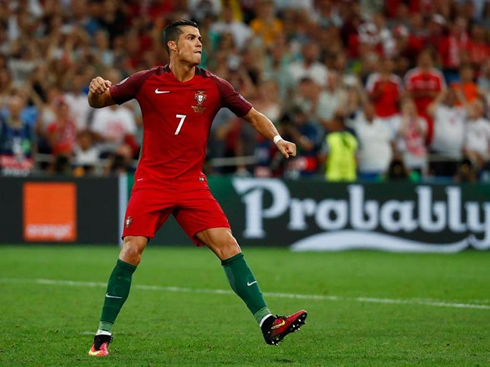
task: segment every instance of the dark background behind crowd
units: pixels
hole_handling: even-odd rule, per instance
[[[490,181],[489,153],[490,145],[490,0],[165,0],[119,1],[113,0],[0,0],[0,167],[3,175],[62,174],[81,176],[116,174],[135,170],[142,137],[142,116],[136,101],[99,110],[89,108],[87,101],[88,83],[98,75],[115,83],[140,70],[167,63],[168,57],[162,44],[162,31],[170,21],[185,18],[195,20],[203,37],[204,51],[201,66],[226,79],[246,98],[275,123],[284,138],[297,143],[298,157],[284,161],[272,143],[257,135],[249,125],[226,109],[219,111],[212,128],[205,170],[209,174],[230,174],[261,177],[321,177],[330,181],[434,180],[463,182]]]

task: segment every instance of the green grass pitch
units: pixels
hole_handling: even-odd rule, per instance
[[[289,335],[279,347],[265,345],[258,327],[241,300],[232,294],[218,260],[208,249],[148,247],[141,265],[134,276],[132,292],[116,323],[110,357],[101,359],[86,356],[96,329],[105,292],[104,285],[116,261],[118,249],[107,247],[28,247],[2,246],[0,250],[0,366],[280,366],[490,366],[490,252],[467,252],[451,255],[419,254],[395,254],[376,252],[294,253],[281,249],[244,249],[246,257],[258,280],[270,308],[277,313],[291,313],[304,307],[309,313],[307,323],[300,332]]]

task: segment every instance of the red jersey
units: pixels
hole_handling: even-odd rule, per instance
[[[455,35],[450,35],[442,39],[438,46],[438,52],[440,56],[443,69],[444,68],[456,68],[460,66],[460,54],[467,48],[468,42],[468,36],[465,34],[458,39]]]
[[[377,116],[384,118],[392,116],[398,113],[398,99],[400,98],[402,91],[402,85],[400,77],[393,74],[390,76],[388,80],[383,80],[378,72],[369,76],[366,86],[367,91],[371,94],[380,92],[377,98],[373,100]]]
[[[59,121],[55,121],[48,126],[48,133],[52,140],[53,153],[56,155],[61,154],[71,154],[76,143],[77,132],[77,128],[75,123],[71,120],[68,120],[64,122]]]
[[[405,86],[407,91],[416,93],[419,92],[429,92],[433,91],[438,92],[442,91],[445,87],[445,82],[442,73],[433,68],[425,72],[419,68],[416,68],[408,71],[405,77]],[[428,106],[433,100],[435,98],[427,96],[428,97],[414,97],[414,101],[417,107],[419,114],[426,115],[426,110]]]
[[[110,93],[114,102],[121,104],[133,98],[137,99],[142,111],[144,130],[144,136],[140,159],[135,176],[135,184],[139,187],[159,187],[161,183],[173,180],[191,180],[202,176],[202,171],[210,128],[216,114],[223,107],[227,107],[239,117],[246,115],[252,107],[227,81],[201,68],[196,67],[195,76],[187,82],[177,80],[167,65],[139,72],[111,87]]]
[[[490,47],[484,42],[475,42],[470,40],[467,47],[467,51],[469,55],[470,61],[475,64],[483,64],[486,59],[490,56]]]

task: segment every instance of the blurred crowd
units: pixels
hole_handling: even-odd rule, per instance
[[[323,177],[328,181],[451,180],[462,182],[490,181],[490,0],[126,0],[0,0],[0,167],[3,175],[68,174],[78,176],[115,174],[135,170],[142,137],[142,115],[136,101],[97,110],[90,108],[87,101],[88,83],[97,75],[116,83],[137,71],[168,63],[168,57],[162,44],[162,31],[169,22],[178,19],[193,19],[199,24],[204,46],[201,66],[226,79],[259,110],[275,123],[283,137],[298,144],[298,155],[295,159],[284,160],[272,143],[257,135],[252,127],[225,108],[219,112],[212,127],[205,169],[207,173],[263,177]]]

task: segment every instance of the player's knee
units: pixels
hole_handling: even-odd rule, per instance
[[[139,264],[141,260],[141,253],[135,249],[133,248],[127,248],[121,252],[120,258],[124,261],[133,265],[139,265]]]
[[[216,253],[221,260],[224,260],[232,257],[236,255],[241,252],[241,250],[236,240],[233,236],[230,236],[230,237],[223,241],[222,242],[216,249]]]
[[[125,237],[123,246],[121,250],[120,258],[124,261],[129,263],[133,265],[138,265],[141,260],[141,256],[146,244],[141,240],[137,237],[131,237],[127,236],[129,237]]]

